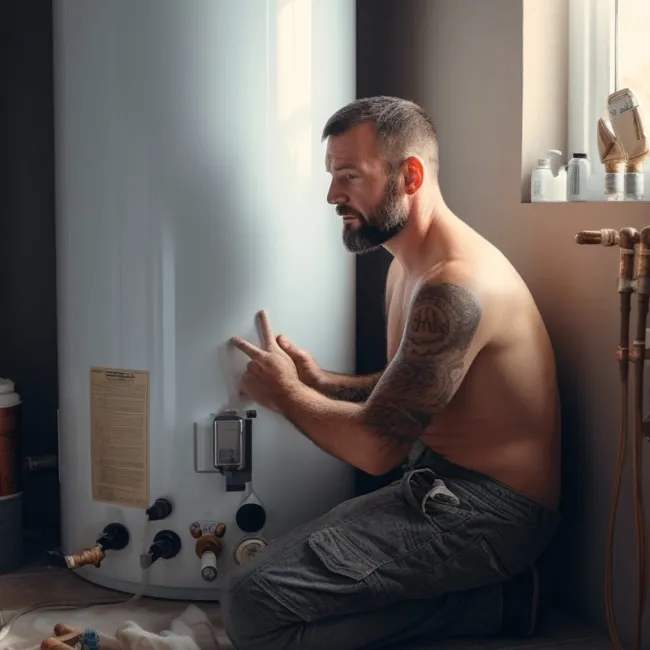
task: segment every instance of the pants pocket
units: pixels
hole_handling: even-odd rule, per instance
[[[437,476],[430,468],[420,468],[412,471],[404,475],[401,484],[404,499],[438,534],[442,535],[466,526],[476,513],[474,506],[463,495],[453,491],[453,486],[449,487],[448,482]]]
[[[326,563],[322,560],[319,546],[314,550],[310,538],[306,538],[254,573],[250,579],[276,602],[281,604],[288,612],[278,612],[278,619],[285,623],[298,622],[314,622],[330,616],[338,609],[361,599],[366,588],[361,578],[350,569],[346,570],[346,561],[333,561]],[[340,556],[336,551],[329,549],[332,558]]]
[[[379,556],[376,548],[374,553],[365,553],[361,550],[367,543],[362,546],[360,538],[355,541],[355,535],[349,529],[346,533],[338,528],[327,528],[311,535],[309,539],[310,547],[329,571],[340,576],[344,576],[358,582],[366,578],[385,562],[389,561],[383,554]]]

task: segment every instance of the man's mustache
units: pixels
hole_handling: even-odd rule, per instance
[[[336,212],[338,216],[353,216],[358,218],[363,219],[363,215],[349,206],[338,205],[336,208]]]

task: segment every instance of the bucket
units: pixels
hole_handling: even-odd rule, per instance
[[[21,438],[21,420],[22,404],[19,394],[15,392],[14,384],[11,380],[0,378],[0,574],[18,569],[22,563],[23,556],[22,488]]]

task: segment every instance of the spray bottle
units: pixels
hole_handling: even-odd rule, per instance
[[[533,171],[531,177],[531,202],[549,202],[566,201],[566,168],[561,164],[562,152],[558,150],[549,150],[546,157],[538,159],[537,166]]]

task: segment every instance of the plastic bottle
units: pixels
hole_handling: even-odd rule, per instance
[[[569,201],[584,201],[588,200],[589,194],[589,187],[591,172],[591,167],[586,153],[574,153],[568,164],[568,184],[567,193]]]
[[[531,202],[545,202],[555,200],[554,182],[555,178],[552,170],[550,158],[538,158],[536,167],[531,174]]]
[[[549,150],[546,157],[538,159],[537,164],[531,175],[531,202],[561,202],[566,201],[566,169],[562,162],[562,152],[558,150]]]

